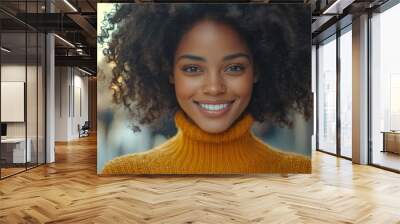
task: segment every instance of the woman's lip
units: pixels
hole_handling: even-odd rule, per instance
[[[214,118],[222,116],[228,112],[232,106],[235,100],[231,100],[233,101],[222,101],[218,102],[212,101],[213,102],[207,101],[194,101],[194,102],[201,113],[207,117],[212,118]]]
[[[208,104],[212,105],[225,104],[231,104],[236,100],[232,100],[216,101],[208,101],[206,100],[202,101],[204,100],[198,101],[194,100],[195,103],[198,104]]]

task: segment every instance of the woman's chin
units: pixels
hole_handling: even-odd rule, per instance
[[[213,122],[209,124],[206,123],[208,122],[202,122],[202,124],[201,125],[197,124],[200,128],[201,129],[205,132],[212,134],[216,134],[221,133],[229,129],[230,125],[228,124],[219,124],[215,122]]]

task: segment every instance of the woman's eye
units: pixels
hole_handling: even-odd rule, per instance
[[[240,65],[232,65],[228,66],[225,70],[225,72],[237,73],[240,72],[244,70],[244,66]]]
[[[188,65],[190,66],[184,66],[182,69],[183,72],[190,73],[197,73],[202,72],[202,69],[198,66],[192,65]]]

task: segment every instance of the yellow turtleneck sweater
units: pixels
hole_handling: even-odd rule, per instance
[[[279,151],[264,143],[250,132],[250,128],[253,122],[253,118],[248,114],[244,116],[239,120],[228,130],[222,133],[216,134],[206,133],[186,117],[183,112],[178,112],[175,117],[175,121],[178,128],[177,134],[166,142],[146,152],[136,153],[125,155],[114,159],[108,162],[103,170],[103,174],[227,174],[250,173],[311,173],[311,160],[307,157],[290,153]]]

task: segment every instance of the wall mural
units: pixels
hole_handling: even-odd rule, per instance
[[[162,4],[151,3],[141,4],[128,3],[124,4],[113,3],[109,4],[98,4],[98,115],[98,173],[106,175],[135,174],[228,174],[251,173],[311,173],[312,100],[311,81],[311,9],[303,4]]]

